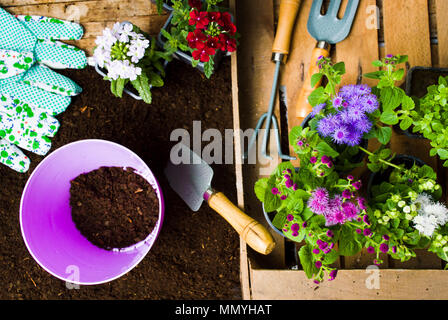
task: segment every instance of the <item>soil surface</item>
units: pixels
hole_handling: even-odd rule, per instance
[[[4,166],[0,166],[0,180],[3,187],[0,196],[0,293],[0,299],[241,299],[239,276],[239,238],[237,233],[216,213],[205,204],[196,212],[191,212],[187,206],[170,187],[163,174],[163,170],[169,158],[170,150],[178,141],[170,141],[171,131],[182,128],[188,131],[193,141],[193,121],[201,120],[201,131],[214,127],[221,132],[233,128],[230,65],[230,59],[225,59],[209,81],[197,70],[188,65],[175,60],[169,63],[164,88],[153,88],[153,103],[149,105],[125,95],[122,99],[116,98],[110,93],[108,81],[104,81],[92,68],[81,70],[59,71],[78,83],[84,89],[83,93],[73,99],[67,111],[57,117],[61,123],[61,128],[53,140],[53,150],[71,142],[84,139],[105,139],[121,144],[137,153],[149,166],[161,185],[165,201],[165,215],[161,232],[152,249],[139,265],[121,278],[102,285],[82,286],[78,289],[68,289],[66,283],[50,275],[35,262],[26,248],[21,236],[19,218],[20,197],[26,182],[35,167],[43,158],[28,152],[32,162],[29,172],[21,175]],[[232,201],[236,202],[234,165],[212,165],[214,172],[213,188],[224,192]],[[203,142],[203,147],[211,142]]]
[[[125,248],[144,240],[153,230],[159,218],[159,204],[156,193],[148,181],[136,173],[134,173],[135,169],[131,168],[124,170],[120,167],[103,167],[80,175],[71,181],[70,194],[70,202],[72,219],[80,233],[86,237],[90,242],[99,247],[108,250],[116,248]]]

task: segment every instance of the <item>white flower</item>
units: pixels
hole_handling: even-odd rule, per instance
[[[127,60],[114,60],[109,63],[107,67],[108,72],[107,76],[112,79],[116,80],[119,78],[124,79],[128,79],[132,81],[137,79],[135,78],[141,74],[142,69],[133,65]]]
[[[129,23],[130,24],[125,24],[122,26],[121,33],[119,33],[118,38],[120,42],[122,42],[126,43],[130,41],[129,38],[136,38],[137,36],[138,35],[134,32],[133,31],[133,25]]]
[[[95,41],[98,47],[107,50],[111,51],[110,50],[113,45],[117,40],[110,28],[107,28],[103,30],[103,32],[102,36],[98,36]]]
[[[415,225],[414,227],[421,233],[429,237],[431,237],[435,230],[440,226],[445,225],[448,221],[448,210],[445,205],[439,202],[433,202],[428,195],[424,194],[420,194],[414,203],[418,203],[420,207],[418,211],[418,215],[414,217],[413,221]]]
[[[103,48],[99,47],[98,47],[94,50],[94,54],[93,56],[95,60],[99,67],[103,68],[105,65],[111,61],[110,52],[110,50],[104,50]]]

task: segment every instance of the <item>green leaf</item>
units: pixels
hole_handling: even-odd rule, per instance
[[[315,271],[315,267],[313,261],[313,255],[311,247],[307,244],[307,245],[301,247],[299,251],[299,254],[300,262],[305,273],[310,280],[313,276]]]
[[[268,182],[269,178],[261,178],[255,183],[254,188],[255,193],[257,197],[260,202],[264,202],[265,194],[266,190],[268,190]]]
[[[119,78],[116,81],[116,96],[120,97],[121,99],[123,92],[126,81],[125,79]]]
[[[383,74],[384,73],[380,71],[376,71],[374,72],[363,74],[363,77],[371,79],[380,79]]]
[[[315,106],[320,103],[320,101],[325,91],[324,87],[319,87],[313,91],[312,92],[309,96],[308,98],[308,102],[309,102],[311,106]]]
[[[277,213],[272,221],[273,227],[274,225],[277,229],[282,230],[286,221],[287,214],[285,211],[281,211]]]
[[[336,151],[325,142],[322,141],[317,145],[316,150],[323,154],[333,158],[335,158],[339,156],[339,153]]]
[[[210,78],[213,73],[214,69],[214,64],[213,57],[210,57],[210,60],[208,62],[204,63],[204,72],[208,80]]]
[[[400,125],[401,130],[405,131],[406,130],[412,125],[413,121],[410,117],[407,116],[405,117],[401,120]]]
[[[355,231],[351,228],[345,225],[343,225],[341,229],[341,233],[339,241],[339,254],[345,256],[352,256],[358,253],[362,248],[361,244],[359,242],[355,237]]]
[[[381,127],[378,129],[377,138],[378,140],[381,144],[386,145],[390,141],[392,134],[392,129],[389,127]]]
[[[387,110],[389,111],[386,111],[381,114],[380,121],[388,125],[394,125],[398,123],[398,117],[395,112],[391,111]]]
[[[340,75],[344,75],[346,72],[345,63],[343,62],[339,62],[333,65],[333,70],[338,72]]]
[[[393,80],[397,81],[401,80],[404,76],[404,69],[400,69],[396,70],[396,71],[392,73],[392,76]]]
[[[379,60],[376,60],[372,62],[372,65],[376,67],[381,67],[383,66],[383,62]]]
[[[313,74],[311,78],[311,87],[313,87],[314,88],[321,80],[323,76],[323,74],[321,73],[315,73],[317,74]]]
[[[440,157],[443,160],[448,159],[448,150],[446,149],[439,149],[438,148],[437,153]]]
[[[140,96],[143,100],[146,103],[150,104],[152,101],[152,97],[150,89],[149,80],[145,73],[143,73],[139,76],[138,76],[136,80],[131,81],[131,83],[138,92]]]
[[[110,86],[111,93],[115,96],[117,96],[116,91],[117,80],[112,80]]]
[[[150,72],[150,84],[155,87],[162,87],[164,84],[164,82],[161,76],[158,74],[154,72]]]

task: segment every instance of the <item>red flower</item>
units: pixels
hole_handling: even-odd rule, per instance
[[[189,6],[198,10],[200,10],[202,6],[202,4],[201,0],[188,0]]]
[[[210,12],[208,13],[209,19],[212,22],[218,22],[218,25],[220,20],[221,22],[221,13],[219,12]]]
[[[208,24],[209,23],[208,12],[202,11],[200,12],[196,9],[190,12],[189,26],[190,25],[195,25],[196,23],[196,28],[199,29],[204,29]]]
[[[222,48],[221,42],[218,37],[209,37],[207,43],[206,42],[207,47],[212,48],[217,50]]]
[[[230,52],[234,52],[236,49],[236,40],[232,38],[231,38],[226,34],[221,34],[219,35],[219,39],[221,46],[221,50]]]
[[[197,43],[207,40],[207,36],[199,29],[195,29],[194,32],[189,32],[186,39],[187,39],[189,46],[189,47],[193,48],[193,49],[197,47]]]
[[[192,55],[195,60],[199,60],[202,62],[207,62],[210,60],[210,56],[212,56],[216,53],[215,49],[207,47],[205,43],[199,42],[197,44],[197,50],[193,51],[192,54]]]
[[[233,24],[231,15],[227,12],[223,12],[221,16],[221,18],[218,22],[219,25],[227,32],[232,35],[234,35],[235,34],[237,30],[235,25]]]

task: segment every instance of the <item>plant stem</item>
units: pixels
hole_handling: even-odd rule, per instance
[[[390,162],[383,159],[377,159],[381,162],[387,165],[397,169],[401,171],[405,171],[402,168]],[[358,146],[358,148],[367,154],[371,156],[375,155],[371,152],[367,150],[360,146]]]

